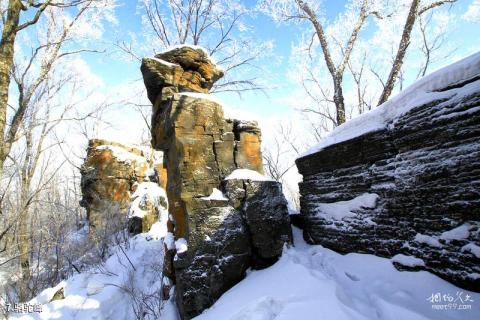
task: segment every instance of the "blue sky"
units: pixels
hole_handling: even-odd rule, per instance
[[[292,48],[295,44],[302,26],[298,25],[275,24],[268,16],[259,14],[249,20],[248,24],[252,27],[255,35],[261,41],[274,40],[274,53],[279,59],[280,63],[272,63],[268,60],[262,62],[263,66],[274,74],[270,84],[277,89],[268,90],[266,95],[259,92],[243,94],[241,100],[235,93],[221,94],[220,98],[230,105],[251,113],[257,114],[261,118],[288,117],[294,112],[288,101],[293,85],[288,78],[287,73],[291,67],[289,60]],[[93,70],[103,81],[107,91],[111,87],[141,79],[141,75],[139,69],[140,65],[138,61],[126,61],[113,54],[111,44],[117,40],[125,37],[128,33],[141,34],[142,30],[141,21],[141,16],[137,9],[137,0],[120,0],[116,13],[118,21],[117,25],[107,26],[105,43],[99,43],[98,46],[107,50],[106,54],[88,54],[83,56]],[[460,0],[453,9],[459,18],[455,23],[455,29],[452,33],[451,40],[457,49],[451,60],[458,59],[474,52],[480,50],[480,29],[478,23],[462,21],[461,17],[471,3],[471,0]],[[334,20],[338,14],[344,10],[345,1],[339,1],[325,0],[322,7],[328,21]],[[452,61],[442,61],[428,70],[430,72]],[[364,36],[372,32],[373,24],[363,30]],[[244,5],[251,7],[255,5],[255,0],[247,0]],[[321,59],[318,63],[324,63]]]

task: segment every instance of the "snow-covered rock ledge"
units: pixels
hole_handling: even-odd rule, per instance
[[[337,128],[324,141],[297,160],[297,166],[304,179],[300,185],[302,214],[305,221],[304,237],[311,243],[321,244],[331,249],[342,252],[366,252],[387,257],[397,256],[395,266],[402,268],[426,269],[459,285],[480,292],[480,57],[478,53],[425,77],[381,106]],[[377,195],[375,203],[356,201],[367,195]]]

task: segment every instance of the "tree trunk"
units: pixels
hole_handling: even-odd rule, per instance
[[[334,95],[333,99],[335,104],[336,110],[336,126],[338,126],[342,124],[346,121],[345,109],[344,100],[342,89],[342,77],[337,76],[333,78],[334,88]]]
[[[7,110],[7,106],[9,94],[10,74],[13,65],[14,51],[14,46],[22,5],[20,0],[10,0],[8,6],[7,18],[4,24],[0,46],[0,180],[3,176],[3,169],[4,163],[10,151],[10,144],[6,144],[5,137]]]
[[[415,23],[416,18],[418,15],[420,0],[413,0],[410,9],[403,31],[402,36],[395,59],[393,64],[387,81],[378,103],[380,105],[388,100],[393,90],[400,71],[403,64],[403,61],[408,47],[410,43],[410,38],[413,27]]]

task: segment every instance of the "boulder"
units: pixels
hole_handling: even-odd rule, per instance
[[[90,234],[100,231],[109,224],[116,224],[120,226],[127,216],[131,200],[131,193],[134,192],[139,182],[150,179],[149,175],[153,172],[159,184],[167,184],[163,180],[167,171],[163,166],[163,152],[153,151],[146,147],[128,146],[113,142],[93,138],[89,143],[86,159],[81,169],[81,181],[82,199],[80,203],[86,210],[90,228]]]

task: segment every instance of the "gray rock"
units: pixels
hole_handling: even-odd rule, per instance
[[[480,225],[480,111],[480,92],[476,91],[461,100],[456,98],[439,100],[416,107],[387,125],[385,129],[368,133],[346,141],[332,145],[320,151],[297,160],[297,166],[304,179],[300,184],[302,221],[304,226],[304,237],[309,243],[318,244],[343,253],[355,252],[370,253],[386,257],[391,257],[400,253],[424,259],[426,269],[460,286],[471,290],[480,291],[480,279],[473,276],[480,273],[480,259],[462,247],[468,243],[480,245],[479,231]],[[353,217],[340,220],[327,219],[318,214],[318,203],[330,203],[352,199],[364,193],[376,193],[379,197],[375,208],[360,208]],[[469,238],[456,241],[444,241],[440,239],[442,233],[466,223],[471,226]],[[441,247],[429,245],[416,240],[417,233],[439,239]]]

